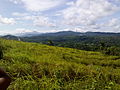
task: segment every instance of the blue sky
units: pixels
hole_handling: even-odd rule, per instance
[[[42,33],[49,32],[66,31],[70,30],[74,31],[83,32],[89,31],[96,32],[120,32],[120,0],[0,0],[0,34],[12,34],[28,32],[37,31]]]

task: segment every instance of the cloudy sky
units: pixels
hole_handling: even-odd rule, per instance
[[[7,33],[13,34],[23,32],[30,32],[34,31],[43,32],[53,32],[60,31],[64,30],[65,31],[69,30],[81,32],[91,31],[96,32],[120,32],[120,0],[0,0],[0,34],[9,34]]]

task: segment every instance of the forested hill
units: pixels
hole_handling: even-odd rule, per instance
[[[9,90],[40,90],[44,89],[49,90],[60,90],[58,89],[67,90],[107,90],[105,89],[112,90],[119,90],[120,88],[120,56],[110,56],[102,54],[103,53],[89,51],[85,51],[74,49],[58,47],[45,45],[34,43],[27,43],[19,41],[10,40],[0,39],[0,49],[3,53],[3,56],[1,56],[0,65],[3,69],[5,69],[12,79],[12,82],[8,89]]]
[[[88,32],[84,33],[68,31],[62,31],[64,32],[51,33],[37,34],[36,33],[36,37],[34,32],[34,35],[30,34],[31,36],[22,37],[18,36],[11,36],[9,35],[1,37],[3,38],[15,40],[27,42],[35,42],[49,45],[63,47],[73,48],[81,50],[92,51],[99,51],[105,53],[109,55],[120,55],[120,33],[112,33],[96,32]]]
[[[79,32],[67,31],[61,31],[63,32],[50,33],[46,33],[42,34],[36,33],[36,36],[34,32],[32,37],[32,33],[31,32],[30,36],[26,34],[23,36],[16,36],[10,35],[2,36],[2,38],[10,39],[11,41],[11,39],[14,40],[18,40],[30,42],[35,42],[42,43],[46,44],[48,40],[49,41],[50,40],[56,42],[53,44],[56,44],[60,42],[61,43],[71,42],[82,43],[92,43],[94,44],[98,42],[104,42],[109,44],[112,45],[120,46],[120,33],[113,33],[97,32],[89,32],[83,33]]]

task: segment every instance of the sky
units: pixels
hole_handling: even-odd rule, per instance
[[[35,31],[43,33],[48,32],[68,31],[87,32],[87,31],[96,32],[116,32],[114,33],[120,32],[120,0],[0,0],[0,35],[7,34],[14,34],[18,33],[31,32]]]

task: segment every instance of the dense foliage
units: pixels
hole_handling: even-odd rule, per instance
[[[92,51],[98,51],[103,53],[107,55],[120,55],[120,33],[112,33],[96,32],[88,32],[84,33],[68,31],[62,31],[64,32],[51,33],[47,33],[38,35],[38,33],[36,36],[32,35],[29,36],[29,35],[25,37],[18,37],[9,35],[3,36],[3,38],[21,41],[30,42],[34,42],[46,44],[52,46],[50,45],[55,46],[64,47],[73,48],[81,50]]]
[[[37,36],[33,37],[25,37],[21,39],[22,41],[33,42],[42,43],[44,44],[56,46],[63,47],[73,48],[81,50],[92,51],[99,51],[105,53],[103,54],[112,55],[120,55],[120,36]]]
[[[0,39],[4,49],[4,55],[2,59],[0,61],[0,66],[4,69],[5,69],[7,73],[11,76],[12,80],[12,82],[8,89],[9,90],[40,90],[44,89],[49,90],[119,90],[120,88],[120,56],[109,56],[102,54],[99,52],[85,51],[74,49],[58,47],[45,45],[34,43],[28,43],[17,41],[8,40]]]

